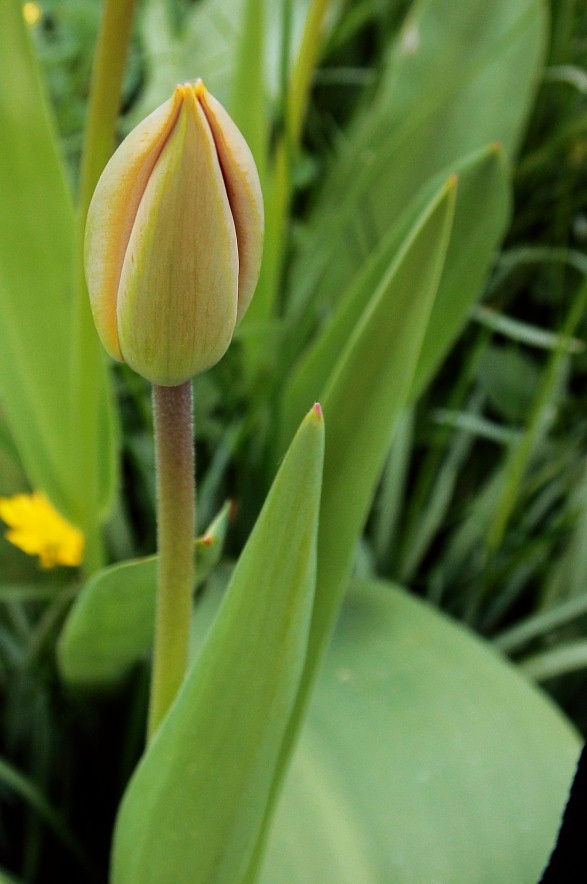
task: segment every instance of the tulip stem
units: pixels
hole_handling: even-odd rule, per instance
[[[195,486],[193,426],[192,387],[190,381],[175,387],[153,385],[153,406],[157,483],[157,513],[159,561],[154,653],[148,725],[148,740],[152,738],[181,686],[187,666],[192,606],[192,597],[195,580],[194,557],[195,517]]]

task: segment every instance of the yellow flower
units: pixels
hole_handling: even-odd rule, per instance
[[[29,555],[38,555],[42,568],[50,568],[60,564],[73,567],[79,565],[83,559],[84,543],[83,534],[66,520],[53,506],[43,493],[37,492],[30,494],[19,494],[12,497],[0,498],[0,518],[10,526],[4,537]]]
[[[29,27],[34,27],[38,25],[42,18],[43,14],[42,8],[38,2],[25,2],[23,5],[23,16],[26,23]]]
[[[98,183],[88,213],[85,244],[86,277],[96,327],[106,351],[155,384],[178,385],[215,364],[224,355],[238,323],[248,307],[259,277],[263,240],[263,202],[255,162],[242,135],[219,102],[199,82],[177,86],[172,97],[141,122],[122,143],[106,167]]]

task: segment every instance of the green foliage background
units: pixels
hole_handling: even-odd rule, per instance
[[[139,7],[125,81],[119,137],[168,95],[175,82],[200,76],[231,111],[254,149],[264,184],[268,222],[266,256],[258,294],[225,360],[195,382],[199,528],[204,530],[229,497],[238,504],[229,525],[213,529],[223,553],[201,595],[194,645],[199,647],[246,540],[256,523],[268,551],[275,542],[267,522],[256,522],[284,454],[311,401],[320,397],[326,416],[326,451],[315,599],[306,617],[299,685],[281,680],[290,697],[283,740],[272,749],[274,785],[258,787],[264,803],[247,868],[213,880],[326,881],[495,880],[535,881],[551,847],[578,745],[571,727],[493,651],[505,652],[526,676],[538,680],[581,733],[587,732],[587,439],[585,317],[587,286],[587,10],[574,0],[471,3],[358,1],[331,3],[307,102],[303,76],[295,76],[306,11],[305,2],[146,0]],[[0,492],[8,495],[53,476],[52,497],[71,518],[102,523],[105,564],[151,555],[155,546],[154,470],[149,387],[123,366],[110,367],[117,409],[104,393],[96,487],[83,498],[83,461],[75,453],[80,423],[54,420],[76,391],[61,356],[68,348],[74,209],[92,57],[102,4],[45,0],[41,23],[30,33],[45,78],[68,181],[41,144],[31,153],[27,139],[0,168],[2,268],[21,250],[11,218],[30,205],[29,258],[1,279],[3,335],[0,428]],[[62,572],[40,574],[33,562],[4,542],[0,544],[1,789],[1,863],[24,881],[105,879],[116,809],[140,754],[146,701],[148,626],[125,642],[116,583],[133,596],[133,585],[116,566],[85,581]],[[29,50],[24,45],[16,63],[0,53],[0,77],[45,129],[44,109],[25,88]],[[353,588],[324,668],[317,669],[350,570]],[[47,365],[35,362],[31,341],[41,344],[51,328],[52,397],[40,393]],[[398,584],[449,615],[453,624],[397,588]],[[118,872],[121,884],[145,880],[144,870]],[[220,799],[217,781],[197,796],[203,803]],[[107,390],[107,369],[99,363],[95,388]],[[289,776],[288,753],[307,714]],[[39,306],[36,292],[50,281],[53,290]],[[18,335],[27,298],[33,318]],[[126,803],[142,805],[140,782]],[[133,623],[146,623],[143,608],[133,608]],[[251,658],[239,678],[256,678]],[[120,447],[117,481],[110,454]],[[224,710],[241,689],[236,677]],[[455,624],[463,623],[484,640],[482,644]],[[157,840],[143,827],[146,850]],[[147,851],[136,867],[156,862]],[[250,629],[262,629],[251,610]]]

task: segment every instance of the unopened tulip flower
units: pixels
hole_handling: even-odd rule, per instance
[[[224,355],[237,324],[248,306],[257,282],[261,260],[263,233],[263,205],[257,170],[246,141],[219,102],[199,82],[177,86],[172,97],[136,127],[115,152],[99,180],[88,213],[85,247],[86,276],[96,328],[105,348],[112,357],[125,362],[155,385],[176,386],[215,364]]]

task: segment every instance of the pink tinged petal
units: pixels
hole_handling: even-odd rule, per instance
[[[222,106],[206,89],[202,82],[198,80],[194,89],[212,131],[218,154],[236,230],[239,262],[238,305],[238,321],[242,318],[251,300],[258,280],[262,258],[264,219],[263,201],[257,169],[251,152],[243,136]]]
[[[132,368],[154,383],[169,385],[179,384],[216,363],[228,348],[235,328],[238,292],[238,255],[235,227],[213,138],[204,113],[196,100],[193,86],[179,87],[183,92],[181,111],[150,175],[134,221],[120,279],[117,311],[120,348],[124,359]]]
[[[105,168],[95,190],[88,212],[85,243],[85,257],[86,277],[93,314],[98,333],[105,348],[112,357],[123,360],[118,339],[116,314],[119,282],[125,256],[136,214],[151,173],[177,119],[183,98],[183,90],[180,86],[171,98],[142,121],[125,139],[114,154]]]

